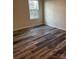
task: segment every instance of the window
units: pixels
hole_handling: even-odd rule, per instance
[[[29,4],[29,7],[30,19],[39,19],[39,1],[37,0],[28,0]]]

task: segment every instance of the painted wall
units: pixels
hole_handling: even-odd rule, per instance
[[[28,0],[13,0],[13,29],[14,31],[17,30],[29,27],[36,25],[43,24],[44,23],[43,16],[43,5],[42,7],[43,3],[43,0],[39,0],[40,4],[40,19],[36,20],[30,20],[29,17],[29,13]]]
[[[50,26],[55,27],[61,29],[66,30],[66,0],[45,0],[45,5],[44,3],[45,9],[45,23]]]

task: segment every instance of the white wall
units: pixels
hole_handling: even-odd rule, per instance
[[[55,27],[61,29],[66,30],[66,1],[64,0],[45,0],[45,6],[44,4],[45,8],[45,23],[50,26]]]

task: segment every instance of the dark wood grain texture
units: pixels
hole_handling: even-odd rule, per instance
[[[65,31],[60,29],[54,28],[47,26],[43,25],[45,26],[40,26],[33,28],[30,29],[25,31],[25,32],[19,35],[14,35],[13,44],[13,51],[14,59],[66,59],[66,32]]]

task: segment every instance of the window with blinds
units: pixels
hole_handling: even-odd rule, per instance
[[[39,1],[37,0],[28,0],[29,4],[29,9],[30,17],[31,21],[33,19],[39,19]]]

